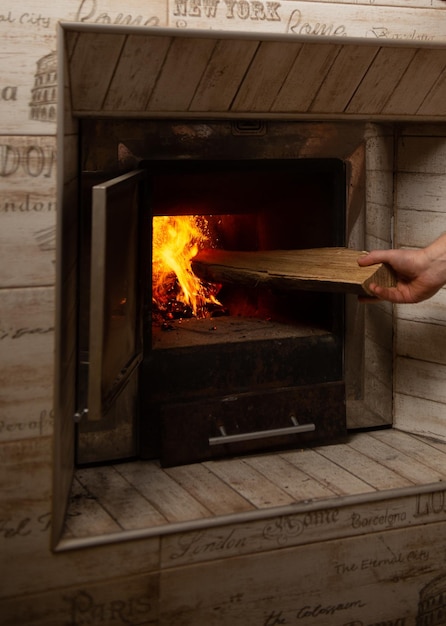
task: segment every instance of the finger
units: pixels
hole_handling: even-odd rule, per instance
[[[394,254],[394,250],[376,250],[364,254],[358,257],[357,261],[360,266],[367,266],[380,263],[387,263],[391,262]]]
[[[366,266],[370,264],[371,264],[370,259],[371,254],[369,253],[364,253],[359,256],[357,260],[359,266]]]
[[[359,266],[367,266],[375,264],[381,262],[379,259],[379,255],[374,251],[374,252],[364,254],[358,257],[357,261]]]

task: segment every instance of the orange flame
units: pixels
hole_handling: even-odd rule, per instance
[[[200,216],[187,216],[157,216],[153,218],[152,287],[153,300],[161,310],[165,309],[170,301],[174,300],[190,307],[195,315],[199,317],[205,317],[204,308],[207,303],[219,304],[212,293],[210,288],[205,286],[194,274],[191,267],[191,261],[200,249],[208,245],[209,237],[206,233],[207,222]]]

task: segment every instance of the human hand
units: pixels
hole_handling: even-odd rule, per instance
[[[385,263],[391,266],[396,274],[397,282],[395,287],[382,287],[372,283],[368,287],[379,300],[386,300],[395,303],[417,303],[432,297],[446,282],[446,236],[442,236],[427,248],[416,250],[403,249],[387,250],[376,250],[358,257],[359,266],[367,266],[379,263]]]

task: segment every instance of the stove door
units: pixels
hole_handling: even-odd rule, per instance
[[[138,170],[93,186],[91,193],[91,211],[83,211],[84,223],[81,255],[84,261],[81,271],[89,263],[89,271],[81,275],[80,320],[79,414],[81,418],[78,428],[78,463],[85,463],[131,457],[136,453],[136,426],[138,387],[138,368],[142,358],[142,300],[139,288],[142,250],[141,239],[143,232],[142,210],[145,194],[145,173]]]

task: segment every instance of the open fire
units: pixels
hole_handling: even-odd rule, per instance
[[[191,262],[200,249],[214,245],[210,233],[208,220],[203,216],[154,216],[153,221],[152,284],[152,294],[155,316],[165,321],[182,317],[193,317],[202,318],[207,316],[212,309],[223,309],[216,297],[221,286],[200,280],[192,271]]]

